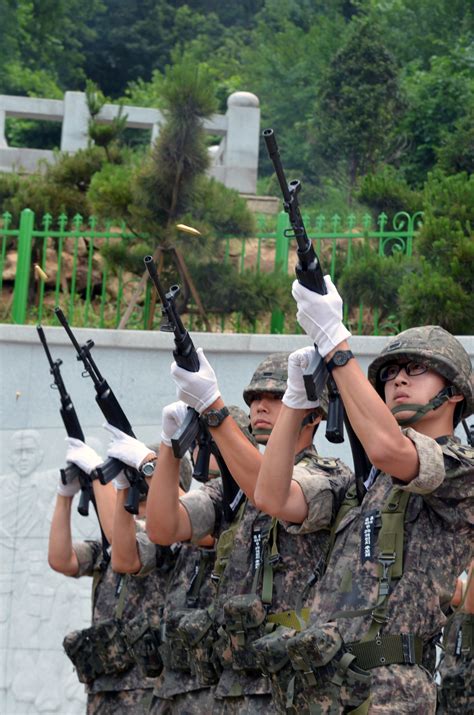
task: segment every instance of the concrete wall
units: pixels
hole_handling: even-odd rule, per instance
[[[71,715],[84,712],[85,696],[69,661],[62,651],[62,639],[67,632],[90,624],[90,580],[85,578],[78,581],[60,576],[49,569],[46,558],[48,533],[60,467],[64,465],[64,429],[58,412],[59,398],[49,387],[51,381],[45,356],[34,327],[0,325],[0,701],[0,712],[9,715],[36,713]],[[149,443],[159,440],[161,408],[176,398],[174,385],[168,377],[173,340],[171,335],[157,332],[76,329],[75,333],[80,343],[92,337],[96,344],[93,352],[98,366],[110,384],[131,422],[138,437]],[[228,335],[194,334],[195,346],[202,346],[215,370],[224,399],[245,408],[241,395],[259,361],[270,352],[295,349],[308,344],[306,336]],[[106,454],[107,436],[102,427],[103,418],[94,401],[95,392],[89,378],[83,378],[72,347],[62,328],[45,328],[53,358],[63,358],[62,373],[87,439],[97,451]],[[356,337],[351,340],[353,350],[365,368],[385,343],[386,338]],[[83,518],[75,513],[73,531],[77,539],[92,538],[99,533],[93,516]],[[340,456],[351,465],[350,453],[346,444],[334,445],[327,443],[322,432],[317,434],[316,445],[322,454]],[[462,341],[472,358],[474,354],[474,337],[464,337]]]
[[[220,144],[210,147],[211,164],[208,174],[220,181],[226,186],[242,193],[256,194],[260,129],[260,111],[258,98],[250,92],[236,92],[228,97],[228,107],[225,115],[216,114],[203,122],[205,132],[222,137]],[[61,151],[72,152],[87,147],[89,114],[84,92],[65,92],[63,100],[0,95],[0,172],[18,171],[28,173],[36,171],[41,160],[55,161],[55,152],[30,148],[20,148],[8,147],[5,136],[5,121],[7,117],[16,117],[61,122]],[[164,120],[162,112],[158,109],[124,105],[122,115],[127,117],[127,127],[140,129],[151,130],[151,143],[156,139]],[[105,104],[97,117],[98,122],[109,123],[118,115],[119,105]]]

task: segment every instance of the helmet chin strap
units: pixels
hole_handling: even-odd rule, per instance
[[[453,386],[449,386],[442,389],[434,398],[424,405],[413,403],[399,404],[390,410],[395,417],[397,413],[407,411],[413,411],[414,413],[411,417],[403,419],[397,420],[398,424],[403,427],[416,423],[418,421],[426,414],[430,411],[438,409],[443,404],[451,397],[458,394]]]

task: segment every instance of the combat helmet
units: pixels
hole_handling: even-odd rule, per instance
[[[243,398],[249,407],[252,401],[258,394],[267,393],[283,396],[287,386],[289,352],[277,352],[269,355],[263,359],[256,369],[251,379],[250,384],[243,390]]]
[[[379,378],[381,368],[386,364],[414,360],[421,361],[447,380],[449,386],[441,390],[423,409],[424,411],[399,424],[410,424],[419,419],[428,411],[438,407],[455,393],[464,395],[464,401],[457,405],[454,415],[455,427],[461,419],[469,416],[474,410],[471,361],[465,349],[455,337],[439,326],[422,326],[408,329],[391,338],[378,357],[369,365],[368,378],[382,398],[384,398],[384,387]],[[397,412],[408,406],[404,405],[393,409]]]

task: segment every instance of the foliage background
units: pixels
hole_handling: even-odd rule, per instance
[[[208,75],[217,111],[225,111],[228,94],[239,89],[254,92],[260,99],[263,127],[272,126],[276,130],[287,174],[302,179],[304,210],[342,214],[359,209],[392,215],[398,210],[424,211],[424,225],[416,246],[416,262],[397,266],[398,280],[389,288],[386,283],[396,270],[373,263],[361,252],[352,275],[337,276],[354,306],[363,294],[374,307],[378,295],[391,296],[389,304],[379,309],[400,313],[402,323],[437,322],[456,332],[474,333],[474,319],[470,292],[472,285],[474,200],[472,175],[474,163],[474,5],[462,0],[245,0],[237,4],[208,0],[67,0],[0,0],[0,93],[60,98],[65,90],[83,90],[92,81],[109,100],[164,107],[167,74],[185,58]],[[118,215],[129,200],[127,189],[131,173],[141,164],[147,141],[125,133],[121,140],[130,146],[106,159],[97,147],[47,175],[48,191],[34,179],[0,175],[0,208],[14,211],[32,203],[54,212],[62,206],[86,215],[93,202],[116,206]],[[58,147],[58,129],[54,124],[9,120],[5,129],[10,146]],[[204,218],[218,236],[224,224],[215,207],[223,197],[210,198],[220,190],[201,186],[210,210]],[[279,195],[270,164],[262,147],[258,192]],[[239,206],[227,224],[244,233],[252,228]],[[366,271],[376,271],[368,294]]]

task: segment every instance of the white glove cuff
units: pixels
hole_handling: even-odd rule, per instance
[[[331,335],[325,334],[322,335],[317,344],[317,348],[319,353],[323,358],[334,349],[337,345],[351,337],[350,331],[346,329],[342,322],[334,331],[331,331]]]
[[[113,483],[117,491],[118,491],[130,488],[130,484],[123,471],[122,471],[113,479]]]

